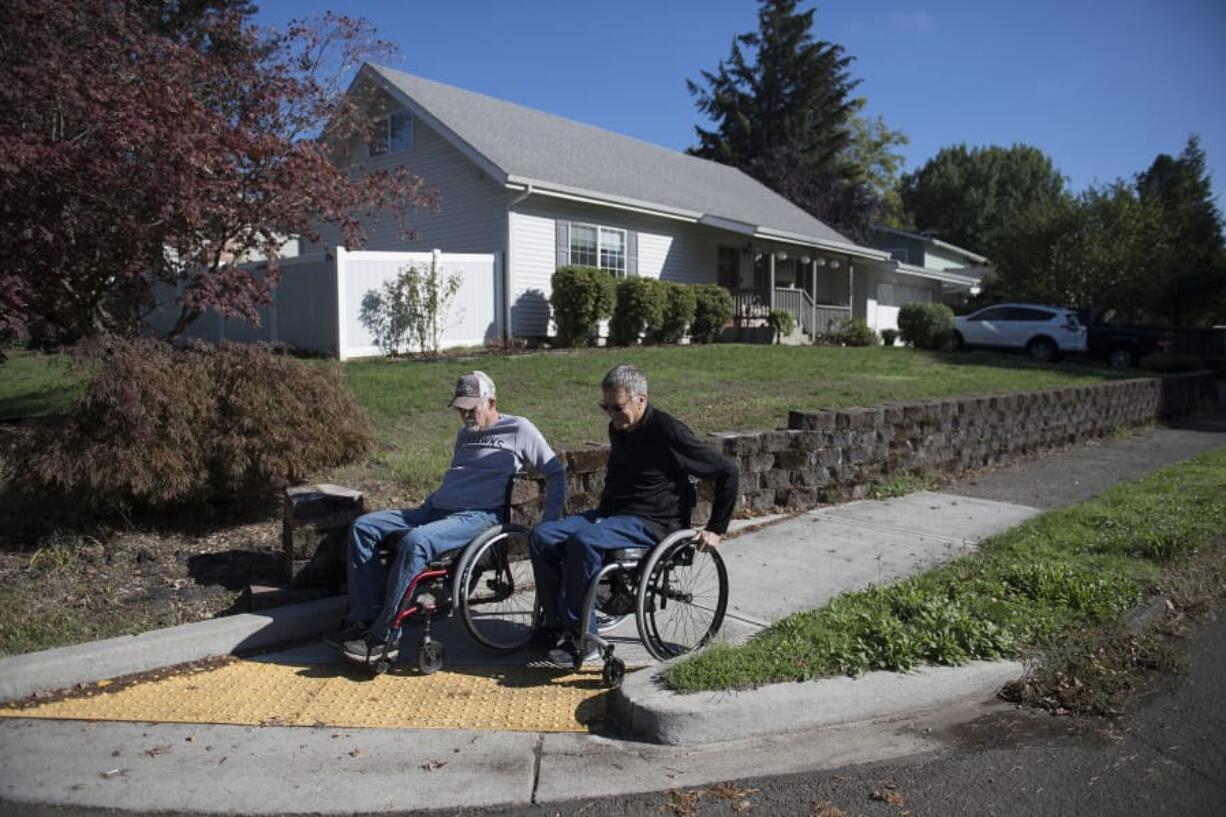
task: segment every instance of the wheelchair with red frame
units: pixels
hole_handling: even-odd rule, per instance
[[[492,654],[505,654],[524,648],[534,635],[539,617],[534,577],[528,551],[528,530],[509,521],[513,479],[508,487],[502,523],[485,530],[462,548],[440,554],[411,580],[392,619],[387,640],[380,653],[367,664],[376,675],[390,669],[403,626],[410,621],[422,624],[422,634],[418,643],[417,668],[425,675],[443,669],[445,658],[444,644],[431,636],[431,624],[437,620],[458,615],[464,629],[478,647]],[[380,551],[390,557],[391,536],[380,543]]]

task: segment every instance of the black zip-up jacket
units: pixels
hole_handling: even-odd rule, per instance
[[[653,535],[659,539],[681,527],[681,507],[689,475],[715,483],[713,510],[705,529],[721,535],[726,532],[737,499],[739,474],[735,463],[698,439],[684,423],[648,404],[641,423],[631,431],[619,431],[609,424],[611,449],[600,507],[601,515],[633,515],[642,518]]]

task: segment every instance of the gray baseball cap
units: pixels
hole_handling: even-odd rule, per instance
[[[456,383],[454,396],[449,405],[450,408],[472,409],[480,405],[483,400],[496,397],[495,386],[492,380],[483,372],[474,370],[461,376]]]

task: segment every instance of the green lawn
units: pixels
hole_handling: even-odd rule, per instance
[[[782,427],[789,409],[856,406],[969,393],[997,393],[1097,382],[1122,375],[1082,364],[1036,365],[1022,358],[981,353],[941,355],[900,348],[795,347],[721,344],[711,346],[602,349],[503,356],[454,357],[434,362],[377,359],[340,364],[314,360],[313,365],[343,365],[347,381],[374,422],[379,446],[371,464],[378,478],[405,481],[413,491],[431,491],[449,460],[457,419],[446,407],[456,376],[470,368],[482,368],[497,382],[500,410],[530,417],[554,446],[605,440],[605,417],[597,408],[599,380],[610,367],[623,362],[641,365],[648,377],[653,402],[701,431]],[[18,352],[0,367],[0,420],[62,411],[78,393],[78,382],[62,357]],[[355,478],[370,466],[338,472],[337,479]]]
[[[646,372],[653,402],[701,431],[783,427],[789,409],[856,406],[969,393],[995,393],[1099,382],[1121,376],[1116,373],[1075,363],[1043,367],[1017,357],[984,354],[940,355],[900,348],[795,347],[721,344],[712,346],[589,350],[426,362],[375,360],[346,363],[347,380],[374,420],[382,446],[377,458],[378,468],[417,487],[431,488],[449,460],[457,420],[446,408],[456,376],[472,366],[486,371],[497,383],[500,410],[530,417],[554,446],[606,440],[606,419],[597,408],[600,380],[609,368],[623,362],[639,365]]]
[[[7,351],[8,361],[0,363],[0,421],[36,416],[63,411],[79,394],[79,376],[72,370],[70,358],[63,355],[46,355],[22,351]]]
[[[927,662],[956,665],[972,659],[997,659],[1062,644],[1072,636],[1110,623],[1143,598],[1143,592],[1164,577],[1226,547],[1226,448],[1218,448],[1191,461],[1114,488],[1085,503],[1044,514],[985,542],[977,553],[890,586],[843,594],[821,608],[785,617],[743,646],[719,646],[669,669],[664,679],[681,691],[731,689],[878,669],[903,670]]]

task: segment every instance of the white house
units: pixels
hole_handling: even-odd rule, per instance
[[[364,225],[370,235],[364,250],[497,254],[500,280],[488,288],[499,298],[500,325],[515,336],[542,337],[550,333],[550,277],[560,264],[596,265],[618,275],[650,277],[685,283],[717,283],[732,291],[740,318],[761,317],[771,308],[789,308],[807,331],[826,331],[830,323],[851,314],[851,294],[871,282],[856,275],[873,276],[896,267],[888,252],[856,244],[737,169],[511,103],[368,63],[361,69],[349,91],[369,98],[379,135],[373,145],[351,145],[354,160],[373,168],[405,167],[441,193],[441,209],[410,214],[417,238],[405,241],[392,217]],[[340,244],[339,234],[329,233],[316,245],[302,247],[305,256]]]

